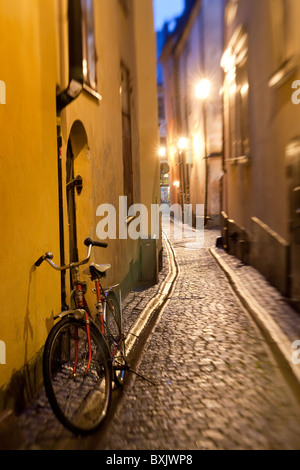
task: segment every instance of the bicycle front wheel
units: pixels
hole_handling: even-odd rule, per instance
[[[126,369],[125,346],[125,340],[122,328],[122,323],[121,312],[119,302],[115,293],[111,291],[107,294],[106,324],[106,338],[110,349],[113,366],[113,379],[117,386],[121,386],[124,384]]]
[[[75,434],[89,434],[96,431],[102,424],[107,415],[111,399],[112,381],[111,360],[105,343],[94,324],[89,324],[89,333],[85,322],[70,317],[62,320],[54,326],[49,335],[45,345],[43,360],[43,371],[46,393],[51,406],[56,416],[63,425]]]

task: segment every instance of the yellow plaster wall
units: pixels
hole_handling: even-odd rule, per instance
[[[56,60],[54,38],[54,13],[52,0],[13,0],[0,0],[0,79],[5,82],[7,93],[5,105],[0,105],[0,167],[1,183],[0,187],[1,207],[0,258],[1,266],[0,275],[1,295],[0,338],[6,344],[6,365],[0,365],[0,387],[9,380],[13,372],[21,368],[42,346],[51,323],[52,313],[59,309],[59,276],[46,265],[37,270],[32,267],[39,255],[48,250],[58,253],[58,208],[55,99],[56,73]]]
[[[95,215],[99,204],[112,204],[116,209],[118,218],[119,210],[119,196],[124,195],[123,182],[122,129],[120,91],[121,79],[121,61],[130,71],[132,88],[131,105],[134,202],[146,204],[149,210],[152,203],[159,203],[159,162],[156,154],[158,143],[158,125],[156,85],[155,38],[152,17],[152,0],[133,0],[128,3],[128,13],[123,12],[118,1],[98,0],[94,5],[96,50],[98,59],[97,66],[98,91],[103,99],[99,103],[84,91],[62,114],[63,154],[63,183],[66,179],[65,172],[67,143],[74,122],[79,119],[86,133],[88,147],[75,159],[75,177],[78,173],[84,178],[82,194],[77,198],[78,255],[83,258],[86,249],[82,243],[85,237],[89,236],[96,239],[96,227],[100,219]],[[94,249],[94,260],[99,263],[109,263],[113,266],[105,283],[121,283],[127,275],[131,267],[139,258],[139,241],[130,240],[128,236],[128,240],[108,240],[108,250]],[[67,239],[67,215],[65,210],[65,233]],[[87,201],[91,201],[88,213],[85,209],[87,205]],[[90,173],[90,180],[86,177]]]
[[[6,13],[0,16],[0,80],[4,81],[7,89],[6,104],[0,106],[0,165],[1,183],[0,188],[2,221],[0,234],[1,298],[3,307],[0,317],[0,341],[5,341],[7,365],[0,365],[0,388],[8,383],[13,373],[19,370],[40,350],[53,323],[53,317],[60,309],[60,275],[45,263],[36,270],[33,265],[37,258],[46,251],[52,251],[57,265],[60,261],[58,181],[56,137],[56,87],[65,88],[67,84],[67,27],[66,0],[0,0],[0,11]],[[86,143],[78,152],[75,162],[75,175],[80,174],[83,178],[83,192],[77,199],[77,217],[79,257],[85,254],[84,240],[88,235],[96,239],[97,207],[103,203],[111,203],[118,209],[119,196],[123,194],[122,133],[120,93],[121,78],[120,64],[123,60],[131,72],[133,89],[132,107],[134,189],[135,202],[142,202],[148,205],[159,201],[159,163],[155,153],[158,143],[158,128],[156,87],[155,38],[153,29],[151,0],[132,0],[128,2],[129,10],[126,15],[117,0],[96,0],[94,4],[98,86],[103,101],[98,102],[85,92],[61,113],[61,124],[63,143],[62,152],[65,246],[66,263],[68,260],[68,228],[66,194],[66,160],[68,139],[75,122],[80,122],[78,129],[84,130]],[[111,240],[108,249],[95,251],[95,261],[101,263],[111,262],[113,268],[107,280],[109,284],[123,281],[132,266],[139,259],[139,241],[127,240]]]

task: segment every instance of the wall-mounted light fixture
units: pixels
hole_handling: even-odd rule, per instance
[[[178,142],[178,146],[179,150],[185,150],[187,147],[187,139],[185,137],[181,137]]]
[[[161,147],[159,150],[158,155],[159,153],[159,157],[166,157],[167,151],[166,153],[166,149],[165,147]]]
[[[197,99],[205,100],[209,97],[211,89],[211,85],[209,80],[207,79],[201,79],[197,84],[195,88],[195,94]]]

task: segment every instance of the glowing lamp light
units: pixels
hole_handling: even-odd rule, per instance
[[[178,144],[178,148],[181,150],[183,150],[187,148],[187,139],[183,137],[179,139]]]
[[[87,61],[85,58],[83,61],[83,73],[84,77],[87,77],[88,73],[88,66]]]
[[[175,181],[173,184],[174,187],[179,188],[180,184],[179,181]]]
[[[230,95],[234,95],[236,93],[236,89],[237,89],[235,82],[234,84],[232,84],[229,91],[230,93]]]
[[[210,81],[206,79],[203,79],[196,85],[195,90],[196,98],[204,100],[208,98],[210,94],[211,86]]]
[[[161,147],[159,150],[159,152],[158,152],[160,157],[165,157],[166,155],[166,149],[165,147]]]
[[[248,93],[249,88],[249,84],[247,82],[246,84],[242,86],[241,90],[241,94],[244,95]]]
[[[221,60],[221,67],[225,70],[223,71],[227,72],[234,67],[235,67],[236,57],[234,53],[232,52],[231,47],[224,52],[224,53]]]

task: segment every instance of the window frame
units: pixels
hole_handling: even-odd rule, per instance
[[[227,122],[227,132],[229,144],[229,160],[234,161],[237,159],[246,160],[250,159],[250,121],[249,98],[249,82],[248,59],[248,34],[242,26],[239,26],[234,33],[228,47],[223,56],[222,65],[225,75],[224,89],[225,97],[225,114]],[[224,55],[227,54],[226,61]]]
[[[97,72],[97,66],[96,43],[95,32],[94,9],[94,0],[81,0],[82,20],[82,58],[83,80],[86,89],[89,89],[93,91],[97,91],[98,87]]]

